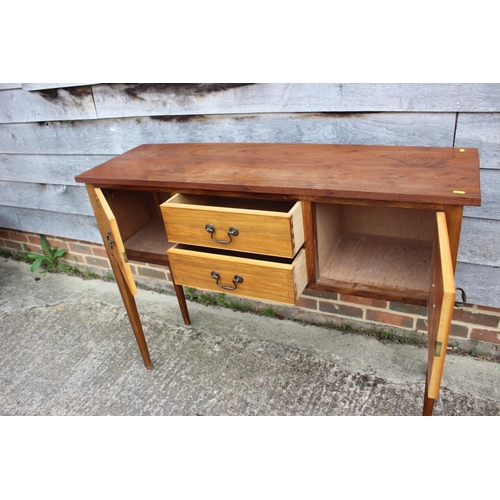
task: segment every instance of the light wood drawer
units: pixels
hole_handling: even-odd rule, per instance
[[[289,304],[295,303],[307,284],[305,254],[305,249],[300,250],[295,259],[269,258],[244,254],[214,250],[206,250],[202,248],[183,245],[175,245],[167,251],[174,283],[191,287],[226,293],[239,296]],[[240,276],[243,282],[233,281],[236,276]],[[218,284],[213,272],[219,275]]]
[[[177,194],[161,205],[162,214],[169,242],[216,248],[221,248],[233,251],[245,252],[282,257],[293,258],[304,243],[304,237],[302,213],[302,206],[300,202],[248,199],[194,195]],[[230,228],[237,228],[238,235],[230,235]],[[207,232],[207,224],[212,225],[213,233]]]

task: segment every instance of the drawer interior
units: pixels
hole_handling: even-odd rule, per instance
[[[316,219],[318,283],[342,289],[346,292],[358,290],[380,292],[392,291],[400,294],[402,298],[425,298],[429,287],[431,261],[434,232],[435,211],[395,207],[333,204],[325,204],[317,203],[316,208]]]
[[[199,206],[229,208],[249,210],[257,210],[284,213],[288,213],[295,205],[296,201],[278,200],[273,200],[246,198],[214,196],[202,195],[183,194],[179,193],[167,202],[183,205],[195,205]]]
[[[269,262],[279,264],[284,264],[289,265],[293,263],[294,258],[288,258],[250,253],[220,249],[212,248],[208,248],[197,246],[182,244],[175,244],[176,249],[196,252],[208,255],[216,255],[224,257],[232,257],[242,259],[248,259],[259,262]]]

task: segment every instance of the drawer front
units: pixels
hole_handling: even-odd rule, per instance
[[[294,304],[307,284],[305,254],[303,248],[297,255],[294,260],[289,263],[278,262],[270,260],[248,258],[220,253],[216,254],[181,245],[174,245],[168,252],[171,270],[175,284],[230,294],[238,296],[288,304]]]
[[[302,206],[300,202],[278,202],[258,200],[240,200],[227,198],[177,194],[160,206],[169,242],[223,249],[289,258],[293,258],[304,243],[304,236],[302,214]],[[239,204],[236,208],[229,204]],[[280,211],[272,209],[280,207]]]

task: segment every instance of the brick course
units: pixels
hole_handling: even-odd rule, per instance
[[[413,332],[427,334],[427,307],[418,306],[316,290],[306,290],[300,298],[296,307],[281,307],[278,313],[285,317],[315,323],[330,323],[337,326],[349,326],[361,329],[384,325],[402,333]],[[450,341],[462,341],[471,345],[478,342],[488,346],[500,356],[500,309],[484,306],[468,304],[462,307],[455,307],[450,334]],[[97,274],[102,276],[111,274],[111,268],[103,245],[82,241],[60,238],[46,235],[50,245],[69,250],[64,258],[68,263],[84,270],[88,269]],[[130,261],[131,268],[137,282],[153,283],[155,287],[173,288],[168,267]],[[0,228],[0,247],[9,251],[22,251],[24,244],[31,251],[40,252],[39,234]],[[257,302],[257,308],[263,308],[262,303]]]
[[[367,310],[366,318],[367,320],[379,323],[387,324],[408,329],[413,329],[415,320],[415,318],[410,316],[397,314],[385,311]]]
[[[345,316],[357,318],[363,318],[363,310],[362,308],[340,303],[320,301],[319,304],[319,310],[323,312],[329,313],[341,316]]]
[[[475,340],[493,343],[500,343],[500,330],[487,330],[475,328],[472,328],[471,334],[470,338]]]

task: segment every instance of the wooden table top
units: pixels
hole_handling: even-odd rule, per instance
[[[436,147],[347,145],[313,144],[192,143],[188,144],[147,144],[139,146],[76,177],[75,181],[98,186],[117,186],[159,189],[204,191],[294,196],[320,200],[331,198],[389,201],[407,203],[464,205],[479,206],[481,202],[480,191],[478,150],[474,148],[463,149]]]

